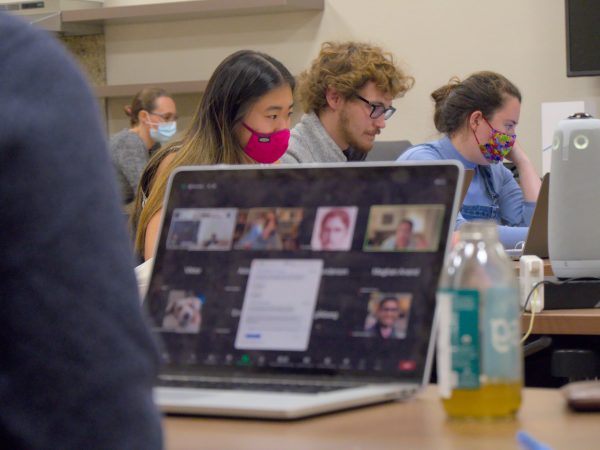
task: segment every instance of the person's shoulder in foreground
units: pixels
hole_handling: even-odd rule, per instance
[[[0,405],[0,447],[14,449],[162,449],[161,417],[152,402],[152,388],[157,368],[157,353],[140,308],[134,275],[132,255],[96,101],[72,61],[51,37],[16,18],[0,13],[0,170],[0,201],[4,210],[0,220],[0,235],[3,312],[0,316]]]

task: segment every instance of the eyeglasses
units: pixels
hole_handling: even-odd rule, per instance
[[[165,122],[169,122],[176,121],[178,118],[178,116],[170,113],[165,113],[149,112],[150,115],[155,115],[159,117],[165,121]]]
[[[396,111],[396,108],[392,107],[393,106],[387,107],[381,104],[375,104],[357,94],[355,94],[356,97],[371,107],[371,111],[369,116],[374,119],[378,118],[383,115],[385,120],[389,119]]]

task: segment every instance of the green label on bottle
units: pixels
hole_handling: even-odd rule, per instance
[[[514,288],[501,287],[487,289],[486,294],[485,306],[482,319],[483,348],[484,352],[482,365],[484,372],[489,379],[520,380],[522,369],[521,361],[519,320],[520,316],[518,290]]]
[[[449,394],[449,389],[477,389],[480,385],[480,349],[479,316],[480,295],[477,290],[444,290],[438,291],[438,302],[440,318],[440,325],[438,339],[438,363],[442,371],[437,372],[443,377],[441,390]]]

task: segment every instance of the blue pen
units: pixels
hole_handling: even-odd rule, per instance
[[[537,441],[532,437],[528,434],[523,431],[519,431],[516,436],[518,442],[523,450],[552,450],[551,448]]]

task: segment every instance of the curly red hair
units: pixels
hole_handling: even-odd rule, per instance
[[[326,92],[328,88],[334,88],[342,97],[349,99],[368,82],[372,81],[378,89],[394,98],[404,95],[414,84],[414,78],[406,74],[395,62],[392,54],[384,51],[379,47],[365,43],[351,42],[326,42],[322,44],[320,52],[316,59],[312,62],[311,67],[300,75],[298,90],[302,105],[305,112],[319,112],[327,105]]]

